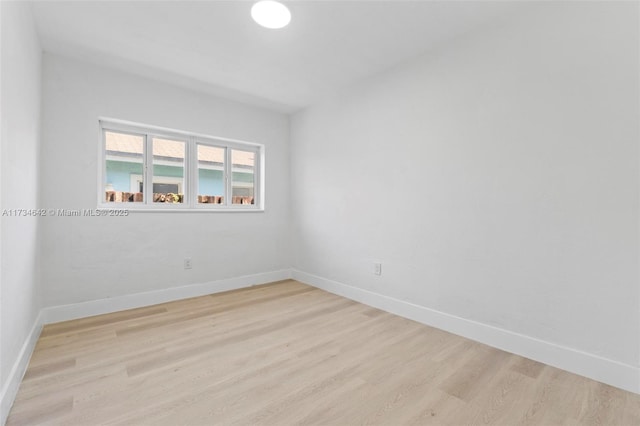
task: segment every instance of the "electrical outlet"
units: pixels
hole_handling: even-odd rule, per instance
[[[374,263],[373,266],[373,273],[376,275],[381,275],[382,273],[382,267],[381,263]]]
[[[184,261],[184,269],[192,269],[192,262],[191,258],[185,258]]]

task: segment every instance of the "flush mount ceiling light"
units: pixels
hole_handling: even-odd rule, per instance
[[[277,29],[282,28],[289,24],[291,18],[291,14],[288,8],[282,3],[272,0],[262,0],[254,4],[251,10],[251,16],[261,26],[272,29]]]

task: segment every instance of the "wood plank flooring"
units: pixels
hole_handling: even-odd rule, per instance
[[[344,425],[367,424],[392,425],[446,425],[479,424],[525,425],[640,425],[640,400],[639,396],[380,311],[293,281],[278,283],[45,326],[6,424],[11,425],[55,424],[60,425],[171,425],[252,424],[275,425],[306,424]]]

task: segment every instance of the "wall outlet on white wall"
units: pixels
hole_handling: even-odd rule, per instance
[[[191,258],[184,258],[184,269],[192,269],[192,262]]]
[[[374,263],[373,266],[373,273],[376,275],[381,275],[382,273],[382,267],[381,263]]]

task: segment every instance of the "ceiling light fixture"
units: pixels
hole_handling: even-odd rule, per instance
[[[277,1],[271,0],[261,0],[254,4],[251,10],[251,16],[261,26],[272,29],[277,29],[282,28],[289,24],[291,18],[291,14],[288,8],[283,4]]]

